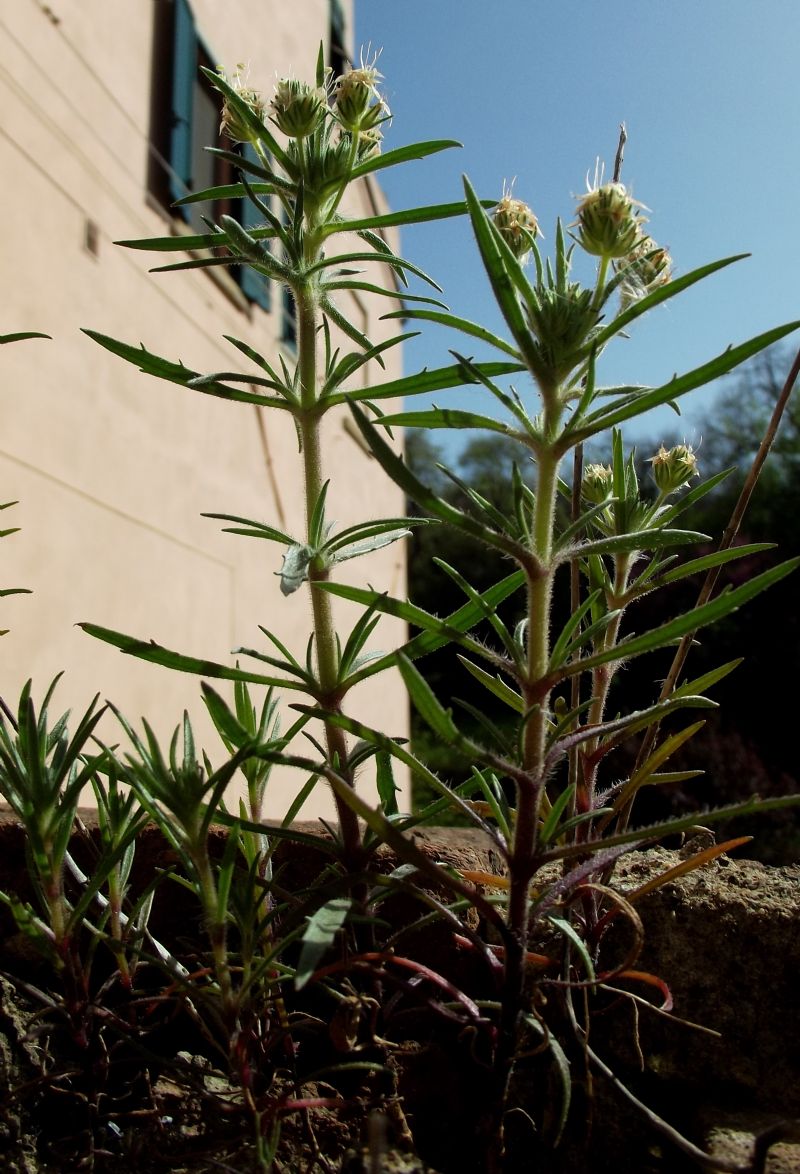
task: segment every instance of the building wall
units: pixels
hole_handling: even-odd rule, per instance
[[[162,736],[173,729],[186,707],[217,762],[222,757],[199,698],[199,680],[127,657],[73,627],[84,619],[164,644],[187,654],[229,661],[238,645],[267,649],[258,624],[274,628],[294,651],[304,651],[311,618],[306,590],[284,599],[277,584],[282,551],[275,545],[225,534],[202,510],[255,517],[302,537],[303,502],[295,431],[286,414],[219,400],[144,376],[79,332],[88,327],[205,371],[246,369],[246,362],[222,337],[233,334],[275,358],[281,347],[281,296],[274,288],[269,313],[245,301],[239,290],[201,270],[168,274],[147,273],[160,257],[115,246],[114,240],[165,235],[181,226],[148,195],[154,14],[163,0],[132,4],[127,0],[0,0],[2,213],[3,332],[41,329],[53,337],[0,348],[0,500],[20,500],[2,521],[23,529],[2,543],[2,586],[29,586],[34,594],[3,599],[0,694],[12,706],[29,675],[40,697],[55,672],[65,671],[56,701],[79,710],[97,692],[113,701],[133,720],[144,714]],[[271,0],[192,0],[198,32],[228,73],[248,60],[249,83],[269,95],[277,73],[312,77],[318,45],[328,34],[328,0],[305,0],[302,6]],[[324,450],[332,478],[330,516],[343,525],[369,517],[403,514],[403,498],[352,436],[345,413],[327,421]],[[397,677],[374,679],[353,698],[352,712],[399,735],[407,730],[406,702]],[[404,552],[400,543],[345,566],[341,578],[404,591]],[[375,342],[393,329],[377,319],[387,305],[368,298],[341,307],[361,320]],[[360,185],[349,210],[367,215],[385,205],[377,185]],[[279,814],[298,780],[286,772],[277,779],[269,813]],[[355,378],[380,382],[400,375],[398,351],[391,351],[384,372],[368,370]],[[404,638],[403,626],[387,620],[379,630],[379,646],[392,647]],[[304,814],[330,812],[323,789]],[[346,606],[338,610],[344,625],[358,613]],[[375,266],[372,276],[388,283],[392,275]],[[118,728],[108,720],[105,736],[118,740]],[[343,8],[352,28],[352,5]]]

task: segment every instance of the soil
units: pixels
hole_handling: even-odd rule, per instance
[[[766,1174],[800,1171],[800,867],[775,868],[724,857],[655,891],[637,905],[645,925],[645,946],[635,968],[665,980],[675,1004],[669,1017],[628,999],[610,1000],[593,1022],[591,1045],[635,1096],[721,1160],[747,1168],[760,1144]],[[0,914],[0,1152],[10,1174],[54,1174],[73,1170],[183,1172],[256,1170],[251,1119],[191,1005],[165,993],[161,975],[140,996],[134,1017],[111,988],[100,1001],[88,1046],[43,1007],[37,990],[49,994],[47,969],[3,908]],[[283,1113],[276,1173],[320,1170],[340,1174],[483,1174],[487,1164],[477,1141],[489,1094],[486,1063],[475,1036],[421,1006],[393,1024],[392,1045],[387,1047],[372,1022],[368,1002],[356,991],[346,1019],[312,992],[289,1008],[303,1074],[303,1108]],[[549,1147],[556,1124],[541,1107],[555,1104],[552,1066],[532,1047],[512,1091],[518,1108],[508,1116],[509,1174],[631,1171],[635,1174],[677,1174],[699,1168],[646,1121],[597,1071],[589,1082],[580,1055],[569,1056],[574,1087],[569,1129],[555,1153]],[[434,922],[413,936],[413,956],[477,999],[490,995],[484,966]],[[417,834],[416,842],[432,859],[464,869],[495,874],[500,864],[480,834],[442,828]],[[173,884],[168,899],[157,900],[150,926],[156,937],[193,959],[200,930],[189,895]],[[0,821],[0,889],[28,899],[23,836],[12,820]],[[632,890],[681,859],[676,852],[657,849],[625,857],[615,875],[619,889]],[[320,870],[320,853],[294,846],[282,851],[280,884],[296,891]],[[158,833],[145,831],[137,848],[136,885],[170,862]],[[298,1093],[287,1062],[279,1062],[269,1054],[271,1103],[295,1104]],[[393,926],[412,915],[401,897],[391,909]],[[643,984],[635,989],[656,1004],[663,995]],[[115,1014],[137,1026],[121,1032]]]

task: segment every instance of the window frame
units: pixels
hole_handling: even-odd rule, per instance
[[[188,226],[192,221],[192,205],[174,206],[175,201],[194,191],[192,172],[195,88],[201,63],[213,69],[213,57],[200,34],[188,0],[167,0],[157,5],[154,27],[153,82],[151,123],[154,148],[148,179],[148,192],[173,217]],[[247,299],[268,312],[271,308],[271,284],[268,278],[245,264],[228,268],[231,278]],[[258,210],[248,198],[215,200],[209,211],[213,223],[223,214],[231,215],[247,229],[261,222]],[[212,187],[237,182],[234,164],[214,155]],[[217,91],[208,82],[208,91],[221,111],[221,102]],[[231,143],[220,141],[217,145],[235,149]]]

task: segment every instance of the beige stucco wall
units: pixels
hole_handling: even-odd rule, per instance
[[[310,612],[305,590],[283,599],[277,583],[282,552],[274,545],[224,534],[201,510],[253,516],[302,537],[300,466],[293,426],[286,415],[217,400],[144,376],[79,333],[86,326],[205,371],[242,368],[244,362],[222,336],[230,333],[273,355],[279,351],[280,297],[274,289],[271,313],[244,307],[203,271],[151,276],[154,255],[115,247],[114,240],[167,234],[171,223],[146,195],[153,3],[140,0],[0,0],[2,221],[1,267],[4,296],[0,333],[36,329],[54,337],[0,347],[0,500],[20,501],[1,521],[23,529],[2,543],[2,586],[29,586],[34,594],[3,599],[0,626],[11,629],[0,646],[0,694],[13,707],[24,679],[32,675],[39,696],[57,671],[66,672],[57,695],[62,706],[84,707],[96,692],[111,699],[132,719],[144,714],[162,736],[173,728],[186,707],[217,762],[221,757],[199,696],[199,679],[127,658],[73,627],[83,619],[161,642],[184,653],[226,660],[237,645],[267,649],[257,624],[273,627],[296,652],[306,648]],[[193,0],[200,35],[230,73],[243,59],[250,62],[249,82],[269,93],[278,71],[311,76],[319,39],[327,34],[327,0],[304,0],[302,6],[269,0]],[[346,430],[344,415],[328,420],[324,452],[333,476],[329,515],[342,524],[403,511],[403,498]],[[363,688],[351,707],[363,719],[402,734],[407,728],[407,706],[397,678],[384,677]],[[403,592],[405,570],[402,543],[343,566],[341,578]],[[387,305],[342,303],[345,312],[362,314],[374,342],[386,337],[392,326],[377,320]],[[352,209],[370,213],[383,199],[375,185],[353,194]],[[269,813],[278,816],[297,780],[282,774]],[[387,620],[379,630],[381,648],[403,640],[403,626]],[[400,374],[397,350],[387,355],[385,372],[366,372],[376,383]],[[87,220],[97,226],[97,256],[84,247]],[[305,814],[329,814],[330,803],[322,790]],[[105,734],[117,740],[117,727],[107,723]],[[358,613],[341,608],[342,622]]]

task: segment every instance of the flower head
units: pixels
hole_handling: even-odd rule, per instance
[[[270,104],[273,120],[280,130],[289,137],[297,139],[304,138],[313,133],[323,120],[327,107],[327,96],[324,87],[313,87],[308,83],[292,78],[278,79],[273,97]]]
[[[621,273],[620,294],[623,308],[650,293],[671,279],[672,271],[672,260],[667,249],[660,246],[649,236],[643,236],[628,255],[617,263],[617,268]]]
[[[602,183],[602,168],[597,164],[593,185],[587,180],[587,192],[581,197],[577,209],[578,238],[582,247],[592,255],[613,259],[623,258],[634,249],[642,235],[642,225],[646,220],[636,210],[644,206],[632,198],[625,185],[616,181],[608,183]]]
[[[492,214],[493,222],[516,258],[521,260],[532,248],[534,239],[540,234],[538,220],[529,206],[522,201],[513,197],[510,190],[504,190],[504,194]]]
[[[341,125],[348,131],[361,132],[373,129],[391,116],[388,106],[378,90],[377,82],[383,78],[376,66],[379,53],[371,57],[362,50],[359,66],[345,71],[337,80],[335,86],[335,113]]]
[[[581,495],[588,501],[594,504],[600,504],[608,499],[612,493],[613,472],[610,465],[592,463],[586,466],[581,485]]]
[[[233,141],[242,143],[259,141],[259,135],[236,107],[229,97],[225,96],[223,102],[220,129],[220,135],[224,134]],[[260,94],[246,84],[246,78],[241,77],[245,66],[239,63],[230,84],[239,99],[246,105],[259,121],[263,122],[265,115],[265,104]],[[224,71],[220,68],[219,73],[221,77],[225,77]]]
[[[650,460],[653,478],[660,491],[664,494],[673,493],[687,484],[692,477],[699,475],[696,454],[691,446],[684,443],[673,446],[669,451],[662,444],[657,452]]]

